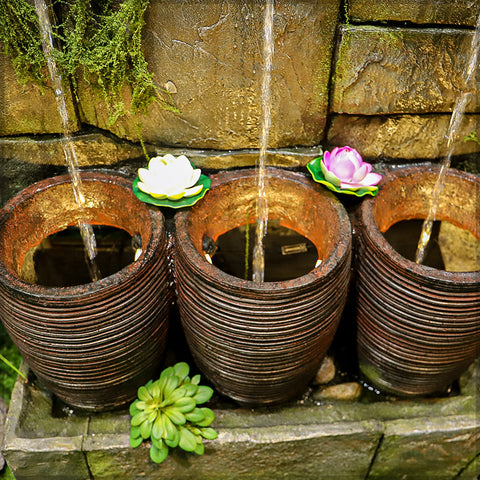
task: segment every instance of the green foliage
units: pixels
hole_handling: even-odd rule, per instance
[[[25,0],[0,0],[0,40],[2,43],[4,53],[8,55],[11,59],[18,78],[20,82],[25,84],[32,81],[42,86],[44,85],[44,78],[42,73],[42,69],[46,64],[42,49],[37,15],[34,7]]]
[[[480,140],[477,135],[477,133],[478,132],[474,131],[469,134],[469,135],[464,137],[464,141],[473,141],[480,145]]]
[[[151,103],[158,102],[166,109],[177,111],[168,92],[156,86],[142,50],[141,39],[145,12],[149,4],[149,0],[124,0],[120,3],[109,0],[51,0],[52,10],[59,12],[64,19],[63,23],[53,26],[53,35],[63,47],[55,52],[55,60],[63,77],[71,80],[76,94],[77,88],[77,80],[81,75],[89,82],[93,90],[104,99],[109,109],[109,121],[112,125],[118,118],[126,114],[146,114]],[[32,80],[43,85],[42,69],[46,64],[42,49],[38,24],[35,9],[25,0],[0,0],[0,40],[3,44],[5,52],[11,57],[19,79],[24,82]],[[124,87],[130,87],[131,97],[128,105],[124,102]]]
[[[0,349],[1,355],[6,361],[0,361],[0,395],[8,404],[13,387],[17,377],[18,368],[15,368],[21,363],[21,356],[17,349],[9,337],[3,325],[0,322]]]
[[[210,425],[214,419],[214,414],[211,409],[197,406],[211,399],[213,391],[210,387],[199,385],[201,375],[196,375],[192,378],[188,377],[189,367],[186,363],[182,362],[164,370],[158,380],[149,382],[138,389],[138,398],[130,406],[131,421],[130,444],[133,448],[137,447],[145,440],[151,439],[150,457],[155,463],[160,463],[167,457],[170,448],[179,447],[186,451],[202,455],[204,451],[203,439],[215,439],[218,435]]]

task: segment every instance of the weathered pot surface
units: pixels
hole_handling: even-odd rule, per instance
[[[122,177],[84,171],[81,176],[86,200],[84,217],[80,218],[79,210],[76,205],[69,175],[50,178],[29,186],[9,201],[0,212],[0,316],[10,336],[33,371],[51,391],[68,404],[85,409],[98,410],[109,409],[130,401],[135,397],[138,386],[148,381],[157,370],[163,353],[172,293],[166,246],[164,222],[161,212],[147,207],[133,195],[130,181]],[[97,281],[75,286],[53,287],[27,283],[21,277],[22,265],[28,251],[48,236],[78,223],[81,218],[93,225],[105,225],[123,229],[131,235],[140,235],[143,253],[137,260],[115,273]]]
[[[267,193],[270,219],[278,219],[281,225],[293,229],[313,242],[322,261],[321,265],[302,276],[291,280],[258,283],[229,275],[208,262],[205,257],[203,239],[205,235],[215,240],[224,233],[245,224],[247,216],[252,222],[255,217],[257,190],[254,170],[247,170],[223,172],[212,177],[212,189],[203,200],[188,212],[180,212],[175,216],[176,236],[176,275],[181,319],[188,343],[198,366],[220,391],[241,403],[252,405],[278,403],[292,398],[302,393],[315,373],[333,338],[345,303],[350,271],[351,235],[349,219],[342,205],[332,194],[314,185],[301,174],[269,168]]]
[[[445,392],[480,352],[480,272],[450,272],[415,263],[399,254],[388,242],[383,234],[393,225],[401,220],[422,219],[427,217],[432,190],[440,169],[433,167],[412,167],[394,171],[385,176],[381,183],[378,196],[364,201],[360,208],[359,245],[356,263],[358,275],[357,301],[358,347],[360,367],[369,380],[384,391],[402,395],[424,395]],[[477,176],[450,169],[446,177],[445,185],[435,219],[447,221],[470,232],[479,238],[478,198],[480,198],[480,180]]]

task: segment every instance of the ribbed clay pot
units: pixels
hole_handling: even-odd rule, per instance
[[[431,167],[414,167],[391,172],[382,179],[378,195],[363,202],[360,209],[359,246],[356,266],[358,273],[358,309],[357,313],[358,331],[358,352],[360,369],[371,382],[384,391],[404,396],[425,395],[444,392],[480,353],[480,272],[450,272],[425,266],[403,257],[388,243],[383,234],[393,225],[401,220],[426,219],[430,200],[439,169]],[[446,178],[444,190],[439,203],[436,219],[447,221],[470,232],[479,238],[479,216],[480,180],[477,176],[450,169]]]
[[[175,219],[176,233],[175,266],[181,320],[191,352],[201,370],[220,392],[243,404],[249,405],[272,404],[292,399],[302,393],[317,370],[335,334],[346,298],[351,265],[351,228],[347,214],[340,202],[328,191],[314,185],[302,175],[277,169],[269,169],[267,193],[270,219],[279,219],[282,226],[293,229],[313,242],[322,261],[321,265],[305,275],[288,281],[257,283],[231,276],[206,261],[201,243],[205,235],[215,240],[228,231],[245,224],[247,212],[251,222],[255,217],[257,186],[254,170],[223,172],[212,177],[212,188],[205,198],[189,211],[177,213]]]
[[[33,372],[51,391],[68,404],[85,409],[98,410],[110,409],[132,400],[136,395],[137,388],[148,381],[157,371],[164,349],[172,291],[166,249],[166,240],[163,216],[158,210],[150,209],[132,194],[131,182],[121,177],[97,173],[83,173],[81,177],[86,200],[85,219],[93,225],[105,225],[122,229],[132,235],[140,234],[143,252],[139,259],[112,275],[88,284],[58,288],[26,283],[21,279],[20,272],[27,252],[48,236],[78,223],[79,217],[69,175],[50,178],[27,187],[5,205],[0,214],[0,316],[9,334]]]

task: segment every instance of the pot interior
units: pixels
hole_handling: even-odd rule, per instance
[[[404,175],[401,172],[398,176],[386,177],[381,189],[373,203],[373,218],[380,232],[384,233],[393,225],[401,221],[417,219],[424,220],[428,215],[432,196],[439,169],[428,170],[416,168],[407,170]],[[472,233],[480,241],[480,233],[478,225],[478,200],[480,193],[480,180],[470,175],[452,169],[446,174],[444,188],[440,196],[437,209],[436,220],[449,222]]]
[[[64,230],[68,227],[78,225],[78,221],[85,221],[92,225],[101,225],[122,229],[132,236],[140,234],[142,245],[147,245],[152,235],[152,227],[148,208],[134,196],[127,181],[120,177],[113,179],[111,175],[91,174],[82,175],[83,192],[86,200],[83,212],[76,204],[69,176],[57,177],[43,181],[28,187],[11,200],[3,209],[0,228],[0,260],[11,275],[20,277],[23,263],[30,249],[39,245],[46,237]]]
[[[299,174],[287,174],[280,176],[270,172],[266,189],[266,194],[268,201],[268,219],[277,221],[282,226],[290,229],[305,237],[315,245],[319,257],[323,262],[333,254],[341,238],[342,221],[346,221],[341,210],[341,206],[335,197],[328,192],[315,188]],[[219,236],[242,225],[255,222],[258,191],[255,175],[246,175],[215,185],[204,199],[192,209],[187,224],[188,233],[196,250],[203,256],[204,247],[203,240],[205,235],[216,241]]]

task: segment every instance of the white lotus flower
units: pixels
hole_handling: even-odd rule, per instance
[[[196,184],[200,177],[201,169],[194,169],[188,159],[185,155],[181,155],[177,158],[170,154],[161,157],[154,157],[149,161],[148,168],[139,168],[138,173],[139,178],[138,187],[139,189],[155,198],[161,199],[178,200],[184,197],[190,197],[199,194],[204,186]]]

